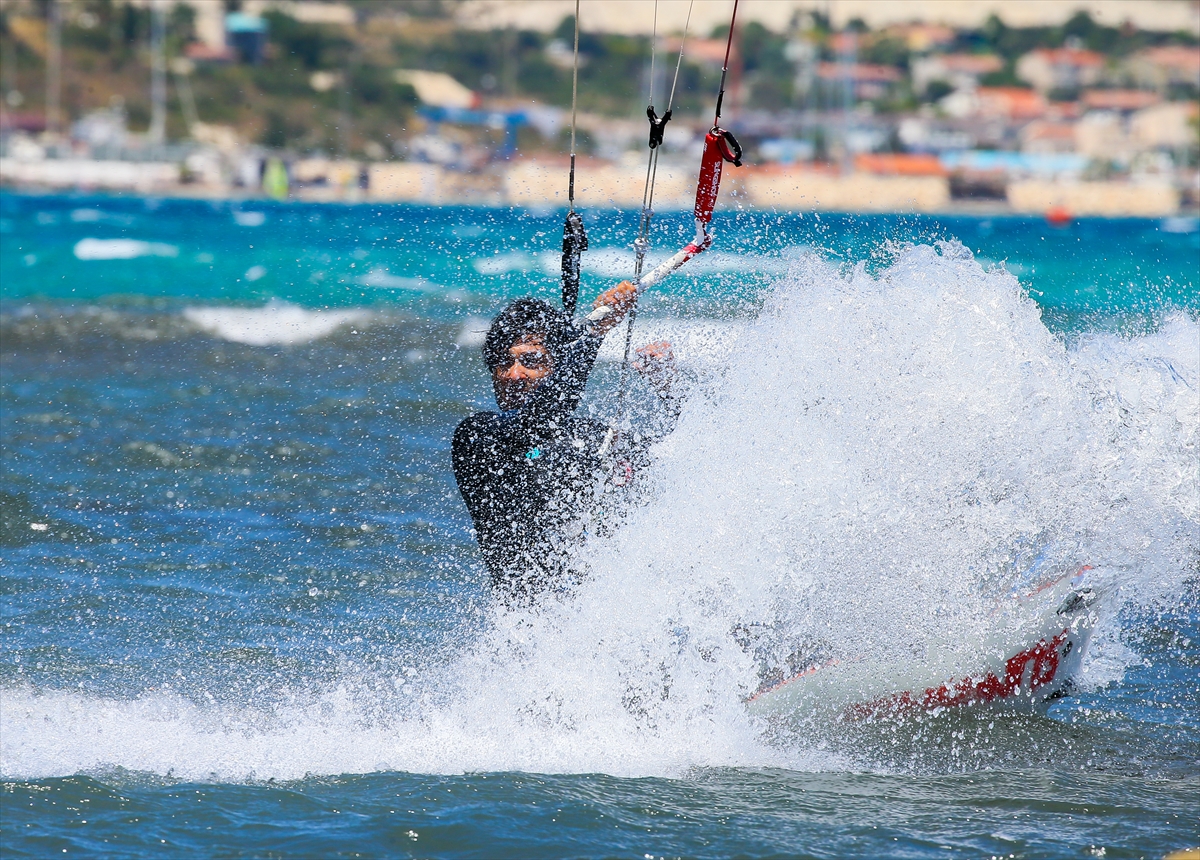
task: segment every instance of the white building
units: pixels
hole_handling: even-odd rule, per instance
[[[1105,60],[1102,54],[1082,49],[1066,47],[1055,49],[1039,49],[1026,54],[1019,58],[1016,67],[1017,76],[1042,93],[1057,89],[1077,89],[1098,83],[1103,73]]]
[[[971,90],[977,86],[981,77],[989,73],[1000,71],[1003,67],[1003,62],[1000,57],[990,54],[942,54],[916,58],[912,61],[911,69],[914,88],[919,92],[925,92],[931,82],[943,81],[956,90]]]

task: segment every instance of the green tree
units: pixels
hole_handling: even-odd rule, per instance
[[[306,69],[313,70],[341,66],[354,45],[351,41],[327,26],[303,23],[283,13],[271,9],[264,16],[267,21],[270,42],[277,46],[280,60],[295,59]]]
[[[928,82],[923,96],[922,101],[930,103],[935,103],[939,101],[954,90],[954,87],[946,81],[938,79]]]

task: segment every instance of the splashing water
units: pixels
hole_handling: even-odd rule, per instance
[[[1097,335],[1071,354],[1043,327],[1038,310],[1010,274],[983,270],[960,244],[899,248],[891,265],[875,277],[860,266],[844,273],[813,256],[796,265],[763,314],[731,345],[724,371],[695,391],[675,434],[661,445],[650,500],[611,539],[595,541],[586,552],[592,575],[571,600],[503,618],[484,649],[463,668],[465,711],[505,722],[504,736],[532,739],[521,768],[612,768],[614,762],[638,762],[632,772],[671,773],[699,764],[785,764],[788,755],[763,747],[740,702],[757,684],[751,659],[735,644],[730,630],[744,622],[766,622],[796,638],[826,642],[836,651],[902,658],[933,631],[949,642],[981,642],[991,625],[990,599],[1041,584],[1027,581],[1034,566],[1042,577],[1090,563],[1105,569],[1121,595],[1104,609],[1112,625],[1121,603],[1170,602],[1195,560],[1200,506],[1189,464],[1194,462],[1198,428],[1196,323],[1179,317],[1140,343]]]

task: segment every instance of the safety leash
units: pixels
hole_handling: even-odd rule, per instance
[[[580,0],[576,0],[575,6],[572,93],[571,138],[568,199],[569,206],[563,229],[561,277],[562,304],[567,316],[573,316],[577,305],[580,283],[581,253],[588,248],[588,242],[581,216],[574,209],[576,157],[577,93],[579,57],[579,14]]]
[[[738,5],[738,0],[734,0],[734,5],[712,128],[706,135],[697,190],[696,204],[694,213],[698,226],[702,221],[704,225],[710,224],[718,193],[723,163],[729,161],[735,166],[741,166],[741,147],[732,133],[719,127]]]

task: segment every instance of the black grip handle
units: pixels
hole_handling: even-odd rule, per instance
[[[666,125],[670,120],[672,116],[672,111],[668,109],[660,119],[654,109],[653,105],[647,107],[646,113],[650,124],[649,139],[648,145],[650,149],[654,149],[663,143],[663,137]]]
[[[730,131],[719,129],[715,129],[719,134],[719,140],[718,142],[721,153],[723,159],[738,167],[742,166],[741,160],[743,152],[741,145]]]
[[[570,316],[574,315],[578,298],[580,283],[581,253],[588,248],[588,242],[582,219],[578,212],[572,211],[567,214],[563,229],[562,258],[562,301],[565,312]]]

